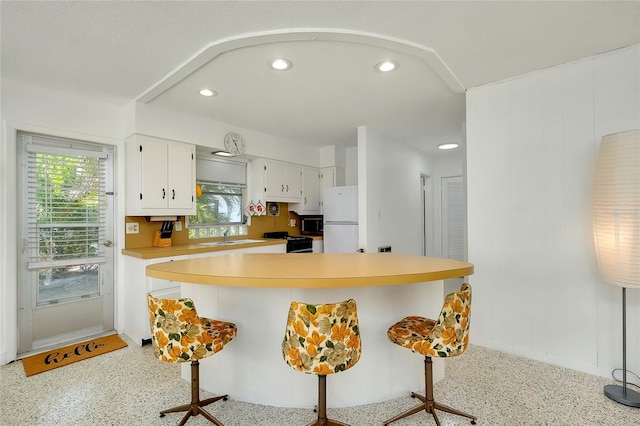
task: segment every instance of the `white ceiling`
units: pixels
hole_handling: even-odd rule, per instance
[[[223,2],[219,1],[95,2],[1,2],[1,77],[119,104],[140,100],[310,145],[355,145],[356,126],[368,125],[430,154],[438,143],[463,140],[465,89],[640,43],[640,1],[513,1],[509,2],[467,1],[363,1]],[[295,64],[289,72],[269,71],[266,60],[283,55]],[[400,63],[398,70],[388,74],[377,73],[372,67],[381,60],[392,58]],[[219,93],[216,97],[204,98],[196,93],[205,86]]]

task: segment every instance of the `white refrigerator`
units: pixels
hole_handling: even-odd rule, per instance
[[[326,188],[323,195],[323,229],[324,253],[354,253],[358,251],[359,247],[358,224],[358,205],[357,186],[341,186]]]

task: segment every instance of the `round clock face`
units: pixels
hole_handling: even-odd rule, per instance
[[[245,150],[245,142],[243,137],[239,134],[234,132],[230,132],[225,136],[224,143],[226,151],[227,151],[235,155],[243,154]]]

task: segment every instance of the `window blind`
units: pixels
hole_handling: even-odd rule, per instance
[[[105,236],[107,208],[106,191],[106,167],[107,153],[68,146],[52,146],[49,140],[34,136],[26,146],[27,160],[27,232],[26,243],[30,270],[75,265],[102,263],[106,260],[103,252]]]
[[[226,161],[223,161],[210,158],[198,157],[196,160],[196,177],[198,181],[203,181],[212,183],[242,186],[246,186],[246,163]]]

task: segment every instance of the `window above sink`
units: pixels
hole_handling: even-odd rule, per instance
[[[238,236],[247,235],[248,231],[246,224],[248,218],[244,213],[244,200],[246,189],[246,164],[228,161],[224,161],[210,158],[199,152],[196,164],[196,214],[186,218],[189,240],[221,237],[226,230],[229,236]]]

